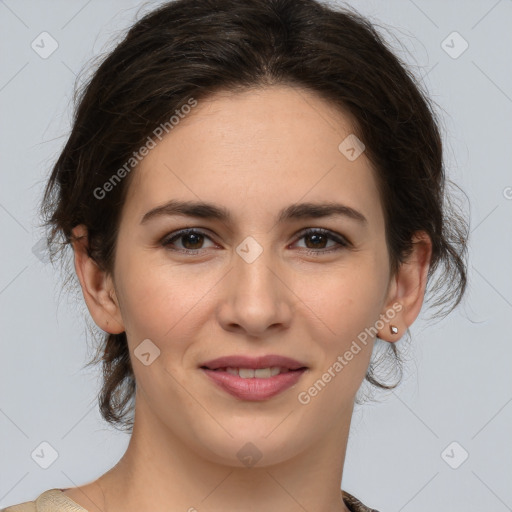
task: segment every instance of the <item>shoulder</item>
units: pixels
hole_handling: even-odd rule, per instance
[[[75,503],[68,499],[60,489],[54,488],[45,491],[38,496],[35,500],[12,505],[0,510],[0,512],[73,512],[84,511],[84,509],[80,507]]]
[[[26,502],[10,506],[6,508],[1,509],[0,512],[37,512],[37,507],[36,509],[35,501],[30,501]]]

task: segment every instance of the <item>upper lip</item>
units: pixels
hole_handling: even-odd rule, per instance
[[[257,357],[241,356],[234,355],[221,357],[202,363],[199,367],[205,367],[211,370],[230,367],[236,368],[259,369],[273,367],[279,367],[294,370],[302,368],[307,368],[307,366],[299,361],[288,357],[271,354]]]

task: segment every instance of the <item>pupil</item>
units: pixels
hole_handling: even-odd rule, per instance
[[[306,238],[306,240],[310,239],[315,239],[318,241],[316,242],[320,241],[320,245],[322,241],[323,238],[325,242],[325,237],[322,235],[314,234],[312,235],[308,235]],[[318,243],[317,243],[313,242],[313,247],[318,247]],[[308,247],[310,246],[306,243],[306,244]]]
[[[194,234],[193,233],[185,235],[184,234],[183,240],[183,244],[185,248],[190,249],[196,249],[201,247],[196,247],[196,245],[201,245],[202,241],[202,235],[198,234]],[[187,243],[192,239],[192,244]],[[195,242],[194,244],[194,240],[195,238]],[[189,246],[192,245],[192,247]]]

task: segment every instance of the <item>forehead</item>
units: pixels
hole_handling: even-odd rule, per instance
[[[214,203],[220,203],[236,216],[249,210],[260,217],[282,209],[283,205],[303,201],[335,201],[366,210],[369,216],[381,214],[379,197],[372,168],[364,153],[354,160],[350,160],[339,148],[341,142],[353,134],[354,129],[349,117],[331,104],[309,91],[285,86],[274,86],[266,88],[236,93],[222,92],[200,102],[163,137],[142,161],[135,171],[125,206],[140,219],[144,212],[173,198],[199,200]]]

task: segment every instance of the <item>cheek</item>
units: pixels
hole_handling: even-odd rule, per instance
[[[307,389],[300,389],[310,397],[321,395],[315,402],[320,411],[336,403],[336,410],[341,410],[347,397],[355,395],[367,371],[373,349],[374,335],[371,328],[375,326],[381,312],[387,276],[384,265],[368,253],[359,253],[350,263],[322,275],[317,275],[315,279],[301,282],[297,289],[297,295],[303,299],[307,306],[302,313],[307,316],[311,334],[321,355],[321,363],[309,380]]]
[[[296,280],[294,284],[294,291],[301,300],[309,309],[309,317],[318,319],[324,327],[324,331],[338,339],[346,340],[357,336],[361,330],[374,324],[379,317],[386,285],[385,273],[382,269],[382,265],[376,262],[368,255],[355,255],[352,262],[336,267],[331,267],[328,272],[312,274]]]
[[[326,418],[346,414],[346,409],[352,402],[366,374],[371,357],[374,343],[373,338],[366,330],[375,324],[380,312],[380,290],[373,279],[363,279],[355,273],[350,276],[332,277],[325,282],[324,293],[318,293],[315,300],[308,303],[308,324],[316,326],[309,331],[315,342],[319,363],[309,377],[297,391],[297,398],[299,403],[308,407],[304,410],[314,418],[322,417]]]
[[[158,266],[152,268],[148,265],[132,265],[124,267],[124,274],[119,285],[122,296],[122,313],[135,377],[139,385],[144,392],[148,401],[155,402],[155,406],[171,396],[180,397],[179,400],[185,401],[187,397],[180,394],[181,387],[175,371],[180,369],[184,355],[193,338],[192,333],[187,332],[187,328],[194,324],[192,311],[200,296],[199,291],[192,294],[182,287],[178,278],[170,279],[173,274],[172,269]],[[148,351],[151,361],[147,366],[143,359],[138,359]],[[150,340],[152,344],[140,345],[144,340]]]
[[[193,341],[195,332],[204,322],[200,320],[208,314],[209,290],[215,291],[215,284],[219,278],[213,271],[208,273],[203,272],[199,275],[200,269],[185,265],[179,265],[152,261],[143,254],[139,255],[135,254],[118,262],[119,287],[121,310],[125,328],[132,352],[141,341],[151,339],[159,348],[167,363],[179,361],[179,355]]]

